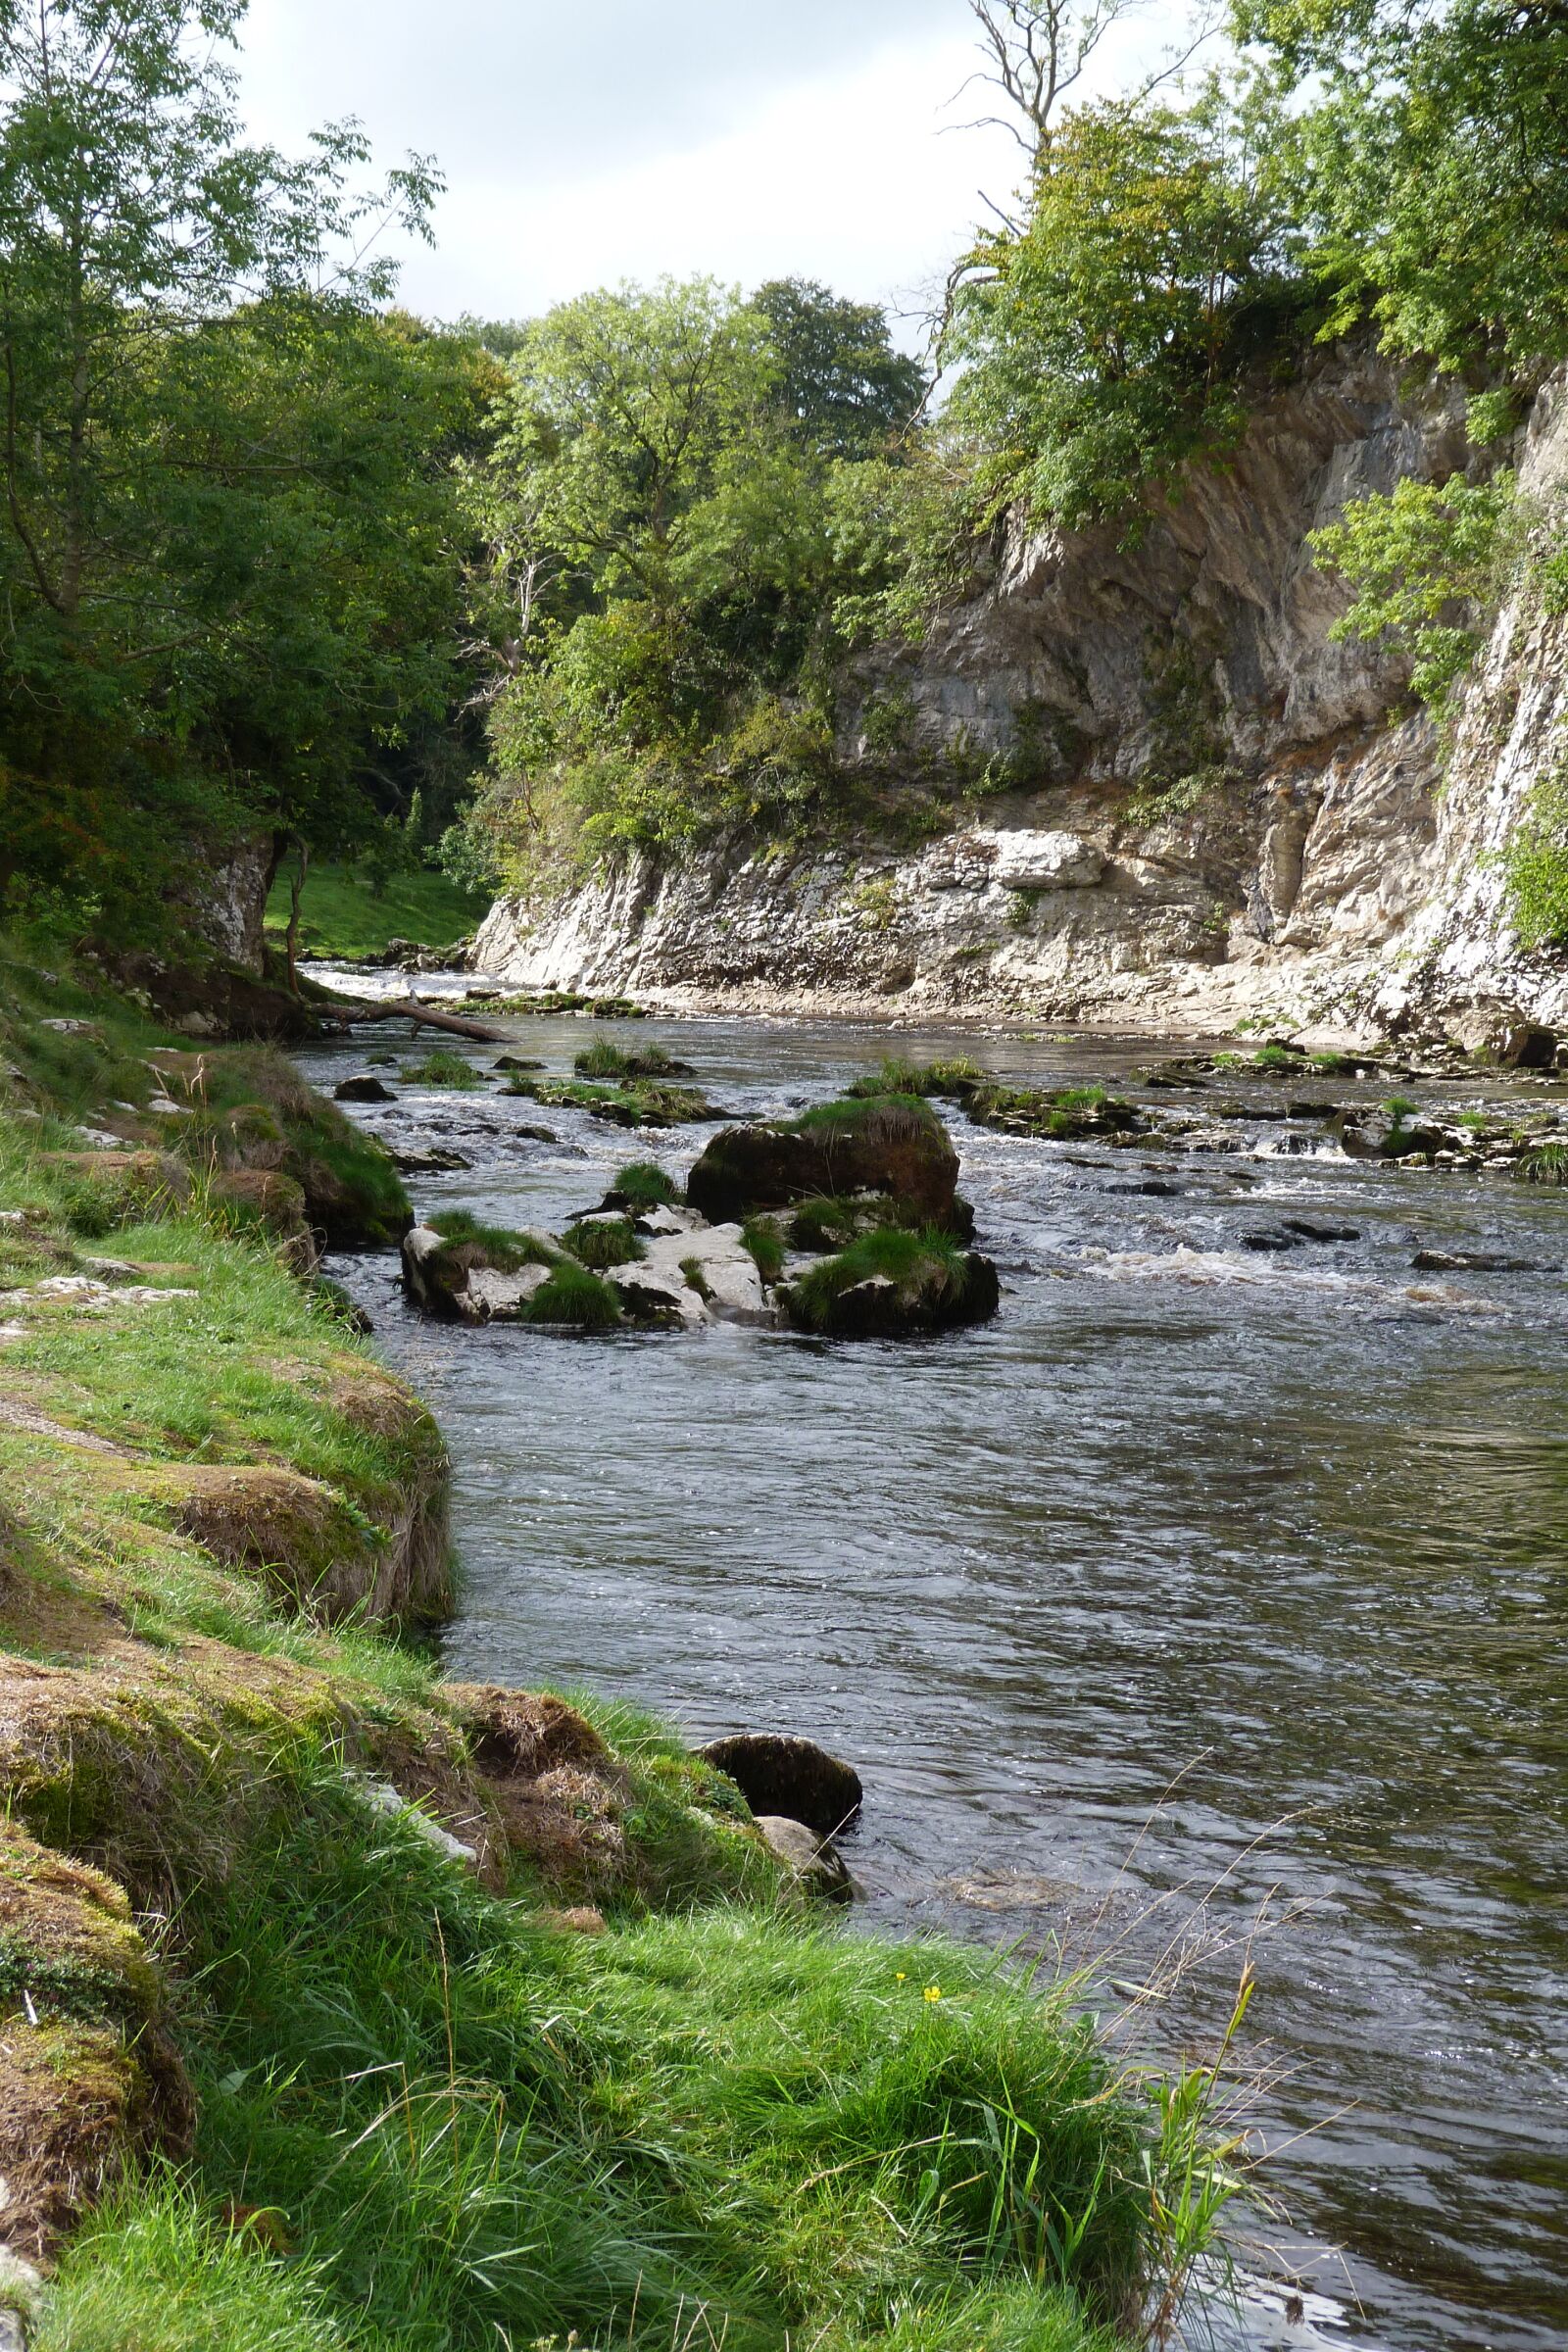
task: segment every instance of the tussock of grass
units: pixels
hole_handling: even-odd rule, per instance
[[[462,1092],[476,1091],[486,1083],[484,1076],[460,1054],[448,1049],[435,1049],[418,1060],[403,1064],[400,1073],[404,1083]]]
[[[942,1128],[940,1119],[920,1096],[879,1093],[869,1098],[840,1099],[812,1106],[786,1124],[790,1131],[826,1137],[859,1135],[873,1142],[905,1141]]]
[[[595,1273],[579,1263],[564,1259],[522,1309],[528,1322],[570,1326],[585,1331],[601,1331],[612,1328],[622,1320],[620,1304],[612,1289]]]
[[[537,1237],[480,1222],[468,1211],[458,1209],[438,1212],[427,1220],[429,1227],[455,1246],[473,1245],[483,1251],[486,1265],[503,1274],[515,1273],[528,1264],[553,1264],[559,1262],[559,1253],[549,1250]]]
[[[985,1081],[985,1073],[965,1055],[919,1064],[898,1056],[885,1057],[878,1071],[854,1081],[846,1091],[850,1097],[858,1099],[894,1096],[960,1099]]]
[[[1568,1144],[1557,1143],[1541,1145],[1523,1153],[1514,1163],[1510,1172],[1516,1181],[1529,1184],[1557,1187],[1568,1185]]]
[[[966,1253],[948,1236],[930,1228],[917,1233],[894,1227],[885,1227],[859,1237],[838,1254],[810,1267],[793,1287],[797,1314],[807,1326],[825,1327],[833,1301],[844,1292],[864,1281],[880,1278],[893,1282],[903,1294],[912,1296],[931,1288],[955,1298],[962,1293],[967,1281]]]
[[[626,1050],[608,1038],[600,1036],[574,1057],[574,1068],[579,1075],[591,1079],[617,1081],[679,1076],[686,1073],[686,1065],[675,1060],[657,1044]]]
[[[823,1195],[806,1198],[790,1210],[789,1239],[795,1247],[806,1251],[843,1250],[870,1227],[897,1224],[899,1217],[898,1203],[887,1196],[867,1195],[846,1197]]]
[[[672,1176],[655,1162],[639,1161],[623,1165],[614,1176],[611,1189],[634,1210],[646,1210],[676,1203],[680,1198],[680,1189]]]
[[[754,1214],[743,1221],[741,1232],[742,1244],[751,1255],[763,1282],[769,1284],[777,1283],[786,1262],[785,1245],[777,1219],[767,1214]]]
[[[564,1246],[580,1264],[591,1269],[600,1270],[641,1260],[648,1252],[629,1219],[617,1217],[572,1225],[563,1236]]]
[[[506,1092],[534,1100],[549,1107],[582,1109],[610,1123],[627,1126],[668,1127],[689,1122],[700,1122],[714,1115],[706,1098],[696,1089],[649,1080],[605,1085],[582,1079],[539,1078],[518,1074],[511,1077]]]

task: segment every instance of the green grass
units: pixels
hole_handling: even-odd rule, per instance
[[[715,1115],[706,1098],[697,1089],[650,1080],[629,1080],[622,1084],[602,1084],[576,1078],[540,1078],[517,1073],[510,1078],[506,1092],[536,1101],[547,1107],[582,1109],[609,1123],[629,1126],[667,1127],[706,1120]]]
[[[786,1250],[779,1224],[773,1216],[759,1213],[744,1219],[741,1231],[742,1244],[751,1255],[763,1282],[769,1284],[777,1283],[786,1263]]]
[[[378,898],[366,874],[350,866],[322,864],[308,871],[301,899],[301,950],[309,959],[351,960],[379,954],[397,937],[437,949],[448,947],[473,930],[488,908],[488,901],[461,891],[443,875],[427,868],[392,876]],[[290,885],[286,870],[275,884],[267,906],[268,936],[280,942],[289,918]]]
[[[564,1246],[580,1264],[591,1269],[601,1270],[640,1260],[646,1256],[646,1249],[628,1218],[617,1217],[572,1225],[563,1236]]]
[[[842,1098],[811,1106],[793,1120],[781,1123],[790,1131],[827,1136],[865,1133],[872,1136],[916,1134],[941,1130],[941,1120],[921,1096],[911,1094],[881,1093],[854,1099]]]
[[[1568,1184],[1568,1143],[1547,1143],[1526,1152],[1515,1162],[1510,1172],[1516,1181],[1537,1185],[1560,1187]]]
[[[841,2346],[921,2342],[910,2313],[934,2308],[963,2346],[966,2310],[1012,2310],[1054,2333],[1014,2339],[1083,2349],[1081,2307],[1119,2317],[1137,2300],[1146,2254],[1144,2165],[1154,2126],[1139,2100],[1121,2091],[1064,1989],[1034,1988],[992,1955],[935,1942],[901,1948],[753,1908],[616,1918],[604,1937],[562,1936],[518,1905],[489,1899],[398,1823],[369,1819],[325,1773],[225,1879],[194,1890],[181,1920],[187,1984],[182,2032],[202,2120],[189,2189],[159,2177],[102,2217],[68,2271],[63,2308],[131,2324],[84,2341],[143,2352],[134,2325],[159,2322],[148,2275],[178,2314],[181,2263],[188,2316],[145,2342],[175,2352],[230,2340],[189,2323],[255,2328],[232,2341],[286,2348],[349,2341],[424,2352],[579,2334],[589,2343],[665,2347],[706,2308],[694,2344],[774,2352],[832,2328]],[[291,2250],[281,2263],[250,2232],[214,2231],[209,2218],[232,2202],[265,2210]]]
[[[535,1293],[523,1310],[526,1320],[540,1324],[564,1325],[588,1332],[610,1330],[622,1320],[620,1304],[613,1290],[586,1266],[566,1260],[558,1265],[550,1280]]]
[[[680,1188],[667,1171],[650,1160],[624,1164],[613,1177],[611,1190],[621,1197],[633,1210],[648,1210],[676,1203],[681,1198]]]
[[[891,1095],[959,1098],[985,1082],[985,1074],[970,1058],[959,1056],[919,1064],[898,1056],[885,1057],[878,1071],[854,1081],[846,1091],[851,1098],[879,1098]]]
[[[967,1279],[965,1253],[950,1237],[931,1229],[915,1232],[895,1227],[885,1227],[858,1238],[837,1254],[807,1270],[793,1288],[799,1318],[809,1327],[826,1326],[832,1304],[843,1292],[863,1281],[881,1277],[894,1283],[902,1292],[912,1295],[933,1283],[955,1293],[962,1291]]]
[[[1158,2103],[1115,2071],[1083,2014],[1083,1987],[938,1941],[903,1945],[815,1924],[748,1829],[738,1793],[654,1720],[617,1701],[581,1701],[612,1747],[617,1861],[583,1850],[580,1887],[516,1858],[504,1893],[486,1890],[398,1820],[369,1813],[349,1773],[366,1761],[423,1786],[460,1738],[436,1660],[369,1625],[323,1629],[172,1532],[155,1491],[122,1491],[99,1456],[0,1428],[5,1626],[23,1654],[70,1656],[68,1734],[11,1780],[14,1821],[72,1849],[86,1840],[160,1918],[167,2030],[196,2091],[196,2140],[188,2164],[140,2168],[68,2245],[36,2342],[46,2352],[466,2352],[576,2338],[583,2352],[1108,2352],[1171,2243],[1194,2243],[1226,2183],[1196,2134],[1205,2077],[1183,2076]],[[114,1251],[197,1296],[97,1320],[36,1304],[4,1368],[38,1408],[112,1439],[138,1473],[185,1463],[292,1465],[330,1486],[357,1526],[379,1527],[410,1481],[440,1470],[440,1433],[271,1255],[186,1213],[120,1227]],[[33,1206],[36,1222],[0,1226],[0,1263],[18,1283],[78,1262],[74,1182],[37,1152],[38,1132],[0,1115],[0,1207]],[[533,1318],[606,1329],[619,1318],[613,1292],[586,1267],[564,1259],[529,1307]],[[872,1272],[962,1261],[945,1237],[877,1233],[844,1254]],[[610,1920],[602,1936],[563,1934],[546,1904],[594,1899]],[[536,1247],[456,1210],[437,1221],[449,1242]],[[78,1977],[39,1964],[28,1980],[60,2002],[87,1999]],[[106,1622],[119,1648],[111,1673],[96,1670]]]
[[[415,1062],[402,1064],[400,1075],[405,1083],[464,1092],[479,1090],[486,1084],[485,1076],[462,1055],[448,1049],[436,1049]]]
[[[806,1250],[840,1250],[852,1243],[869,1226],[897,1224],[900,1204],[886,1196],[856,1196],[847,1198],[823,1195],[806,1198],[794,1205],[789,1213],[788,1239],[796,1248]]]
[[[454,1245],[473,1244],[483,1250],[488,1267],[505,1274],[515,1273],[528,1264],[556,1264],[559,1254],[549,1250],[537,1237],[480,1222],[467,1210],[454,1209],[437,1213],[426,1220],[430,1228]]]
[[[574,1068],[579,1075],[591,1079],[618,1081],[680,1076],[686,1068],[656,1044],[634,1050],[621,1048],[609,1038],[598,1036],[574,1058]]]

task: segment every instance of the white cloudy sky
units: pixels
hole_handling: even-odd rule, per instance
[[[981,216],[980,188],[1004,200],[1017,176],[1018,153],[1003,131],[955,127],[988,107],[983,91],[948,104],[976,63],[967,0],[599,0],[597,7],[537,0],[253,0],[244,39],[243,95],[253,133],[292,147],[318,122],[359,115],[385,164],[413,149],[434,155],[448,177],[434,251],[409,254],[402,297],[427,316],[523,317],[585,288],[629,277],[705,272],[750,287],[774,274],[820,276],[844,293],[912,311]],[[1146,24],[1176,13],[1152,5]]]

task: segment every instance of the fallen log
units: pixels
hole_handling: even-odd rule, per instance
[[[509,1033],[466,1016],[439,1010],[416,999],[385,1001],[353,1000],[335,997],[318,1008],[341,1020],[345,1027],[361,1022],[399,1018],[411,1020],[416,1027],[426,1026],[479,1043],[502,1045],[514,1042]]]

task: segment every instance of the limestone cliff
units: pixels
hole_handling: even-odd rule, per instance
[[[1347,592],[1313,564],[1306,537],[1366,492],[1483,466],[1466,443],[1459,387],[1407,381],[1373,352],[1339,348],[1262,404],[1227,464],[1195,472],[1135,538],[1111,525],[1074,536],[1013,531],[980,593],[941,617],[920,648],[880,648],[848,680],[841,753],[851,769],[904,764],[911,782],[939,760],[975,780],[952,826],[913,849],[872,839],[786,849],[737,835],[672,855],[634,854],[573,891],[500,904],[479,934],[475,963],[521,986],[566,986],[740,1006],[875,1010],[899,1018],[1018,1014],[1140,1027],[1226,1028],[1245,1015],[1358,1032],[1428,1018],[1462,1029],[1507,1007],[1553,1018],[1568,1012],[1568,965],[1521,956],[1505,922],[1494,852],[1545,760],[1568,700],[1568,629],[1519,601],[1499,613],[1446,747],[1410,705],[1396,653],[1330,639]],[[1559,378],[1538,398],[1515,452],[1525,491],[1544,495],[1568,476],[1568,394]]]

